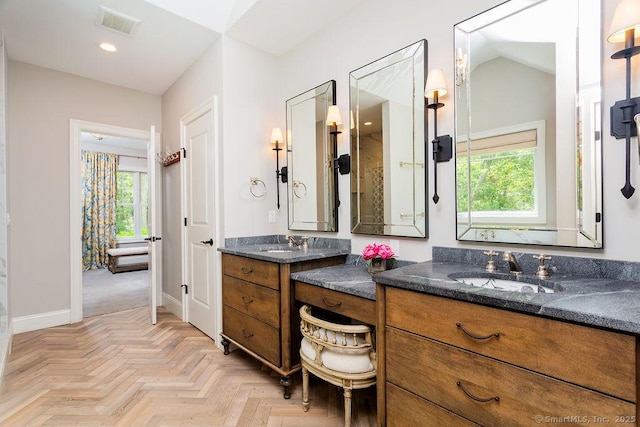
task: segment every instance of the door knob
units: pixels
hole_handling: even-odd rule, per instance
[[[208,239],[210,240],[204,241],[199,242],[203,244],[208,244],[212,246],[213,246],[213,242],[214,243],[212,238]]]

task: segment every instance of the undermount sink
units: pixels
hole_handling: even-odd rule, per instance
[[[524,280],[513,280],[495,277],[476,277],[472,276],[468,277],[449,277],[463,284],[490,289],[510,292],[533,293],[554,293],[558,291],[548,286],[544,286],[538,283],[530,283]],[[553,285],[551,282],[549,285]]]
[[[260,249],[261,252],[272,253],[288,253],[296,251],[298,251],[298,248],[282,247],[266,247],[268,248],[264,248]]]

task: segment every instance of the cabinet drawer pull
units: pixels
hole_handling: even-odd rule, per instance
[[[249,338],[253,336],[255,334],[251,333],[246,333],[245,329],[243,327],[242,331],[243,335],[245,338]]]
[[[243,267],[241,267],[241,271],[246,275],[251,274],[253,271],[254,270],[249,268]]]
[[[478,340],[487,340],[493,338],[497,338],[501,335],[498,332],[494,333],[484,336],[477,335],[470,332],[466,330],[462,324],[458,322],[456,326],[460,329],[468,336],[473,339]]]
[[[243,303],[246,305],[247,305],[253,302],[254,301],[253,298],[249,297],[247,297],[243,295],[242,298]]]
[[[322,300],[325,305],[329,307],[338,307],[343,303],[339,302],[335,303],[331,303],[324,297],[322,297]]]
[[[466,390],[463,384],[459,381],[457,381],[456,384],[467,396],[473,400],[478,402],[485,403],[493,401],[499,402],[500,399],[499,396],[496,396],[488,398],[482,398],[475,396]]]

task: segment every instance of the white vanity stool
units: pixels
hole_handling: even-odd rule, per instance
[[[308,411],[309,405],[309,372],[319,378],[344,389],[345,417],[345,427],[349,427],[351,423],[351,397],[352,389],[368,388],[376,383],[376,357],[371,328],[364,325],[345,325],[333,323],[316,318],[311,313],[311,307],[305,305],[300,308],[301,323],[300,330],[303,335],[300,351],[303,381],[303,411]]]

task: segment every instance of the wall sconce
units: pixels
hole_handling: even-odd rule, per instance
[[[337,129],[338,125],[342,124],[341,114],[337,105],[330,105],[327,112],[326,123],[330,128],[330,134],[332,138],[333,152],[335,157],[337,154],[337,136],[342,132]],[[334,196],[335,200],[335,205],[337,208],[340,204],[338,186],[338,173],[342,174],[346,174],[350,173],[350,154],[344,154],[333,159],[333,167],[335,188],[335,192]]]
[[[283,183],[287,183],[287,177],[288,169],[286,165],[280,170],[279,163],[279,153],[282,149],[279,145],[283,140],[283,136],[281,128],[273,128],[272,131],[270,140],[274,145],[273,151],[276,151],[276,178],[277,200],[277,208],[280,209],[279,192],[279,183],[280,179]]]
[[[437,110],[445,105],[439,102],[439,96],[444,96],[448,92],[445,78],[441,69],[433,69],[428,74],[425,91],[424,95],[426,99],[433,99],[433,103],[428,103],[427,108],[434,110],[434,138],[432,141],[432,147],[434,166],[434,193],[433,200],[437,205],[439,198],[437,188],[437,163],[449,161],[452,157],[452,138],[448,135],[438,136],[437,125]]]
[[[637,127],[634,123],[634,116],[640,113],[640,97],[631,98],[631,58],[640,52],[640,46],[635,46],[635,37],[640,35],[640,31],[636,33],[636,29],[640,30],[640,2],[636,0],[624,0],[618,4],[614,14],[611,26],[611,33],[607,40],[611,43],[625,42],[625,48],[611,55],[611,59],[626,59],[626,98],[615,103],[611,108],[611,135],[619,139],[626,138],[626,155],[625,184],[621,191],[625,198],[629,199],[634,194],[635,189],[630,182],[630,172],[631,136],[637,136]]]
[[[461,48],[456,48],[455,69],[455,82],[456,86],[460,86],[466,82],[467,77],[468,57],[466,53],[463,54]]]

